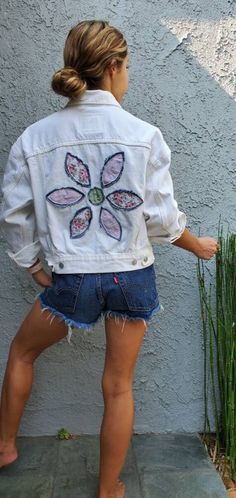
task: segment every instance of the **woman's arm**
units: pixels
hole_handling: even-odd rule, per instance
[[[49,275],[43,268],[42,262],[38,259],[33,265],[27,268],[29,273],[30,273],[37,284],[42,286],[43,287],[48,287],[52,285],[52,275]]]
[[[34,280],[43,287],[51,285],[52,279],[43,269],[43,266],[38,257],[41,247],[37,233],[34,209],[33,196],[28,168],[20,144],[20,136],[16,142],[12,145],[5,170],[1,187],[2,193],[2,199],[0,207],[0,229],[11,250],[6,252],[10,258],[14,260],[16,264],[27,269],[31,273]]]
[[[182,235],[178,239],[173,242],[174,245],[189,251],[196,255],[199,258],[208,260],[212,258],[218,250],[219,246],[218,242],[214,238],[206,236],[207,237],[197,237],[190,232],[186,227]]]
[[[31,187],[30,175],[21,145],[21,138],[19,137],[16,142],[12,145],[4,173],[1,187],[2,195],[0,210],[0,229],[10,249],[7,253],[12,260],[19,266],[26,267],[33,265],[36,261],[41,248],[37,233],[36,222],[34,210],[33,194]]]
[[[187,250],[191,252],[201,259],[210,259],[217,251],[219,246],[218,241],[210,237],[197,237],[190,232],[186,227],[187,215],[179,210],[177,201],[174,196],[174,191],[172,179],[170,172],[171,156],[171,152],[169,147],[165,141],[159,128],[157,128],[153,138],[151,154],[147,170],[146,195],[144,206],[144,214],[146,221],[147,230],[150,241],[160,244],[170,243]]]
[[[146,176],[145,196],[143,209],[147,230],[148,237],[151,243],[163,244],[172,243],[181,236],[185,229],[186,225],[186,214],[179,210],[177,202],[174,196],[174,191],[172,179],[170,172],[171,156],[171,151],[164,139],[161,131],[157,128],[152,141],[152,147],[149,160],[147,165]]]

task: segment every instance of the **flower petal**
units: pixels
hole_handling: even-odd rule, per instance
[[[46,199],[54,205],[58,207],[64,207],[73,205],[79,202],[84,198],[84,194],[76,189],[74,188],[69,187],[65,188],[54,189],[54,190],[50,192],[46,195]]]
[[[110,211],[104,208],[101,208],[100,213],[100,217],[99,222],[100,220],[100,225],[105,231],[109,236],[117,240],[121,240],[122,230],[121,226],[119,222]]]
[[[124,152],[119,152],[110,156],[105,160],[103,168],[101,172],[101,185],[102,187],[106,187],[110,186],[119,180],[120,177],[122,173],[124,165]]]
[[[117,209],[132,210],[140,206],[143,202],[143,200],[138,195],[131,191],[127,190],[118,190],[109,194],[106,198],[113,207]]]
[[[83,236],[88,229],[90,225],[92,218],[92,211],[90,207],[85,207],[76,212],[74,217],[73,218],[70,223],[70,234],[71,238],[78,238]]]
[[[80,159],[76,156],[73,155],[69,153],[66,154],[65,163],[65,170],[68,176],[77,183],[83,186],[88,187],[91,185],[91,182],[89,170],[87,165]]]

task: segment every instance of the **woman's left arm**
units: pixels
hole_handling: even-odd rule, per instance
[[[20,136],[15,143],[11,147],[3,177],[2,186],[1,184],[2,198],[0,212],[0,221],[1,231],[11,250],[6,252],[17,265],[27,268],[31,266],[37,261],[41,246],[38,237],[34,209],[33,195],[31,187],[30,173],[21,146]]]

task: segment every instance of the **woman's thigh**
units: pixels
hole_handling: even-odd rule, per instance
[[[128,384],[132,381],[134,368],[143,340],[147,326],[143,320],[131,320],[120,318],[118,319],[113,317],[105,320],[106,344],[106,350],[103,377],[103,382],[109,389],[109,384],[114,387],[114,384],[118,385],[127,382]]]
[[[41,303],[37,298],[31,309],[23,321],[16,334],[11,344],[12,350],[17,353],[17,355],[25,359],[29,359],[30,360],[36,358],[40,352],[62,339],[66,336],[69,327],[59,317],[53,316],[51,312],[47,310],[42,311]]]

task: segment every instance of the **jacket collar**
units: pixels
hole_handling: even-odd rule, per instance
[[[65,108],[77,105],[87,104],[92,105],[90,104],[100,105],[98,104],[105,105],[112,105],[116,106],[121,107],[121,106],[112,93],[109,91],[98,89],[94,90],[86,90],[83,94],[81,98],[77,100],[75,99],[70,99],[69,101],[64,108]]]

